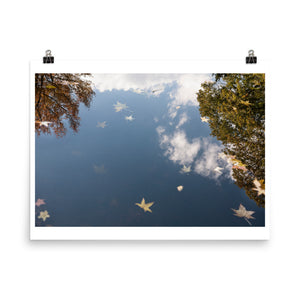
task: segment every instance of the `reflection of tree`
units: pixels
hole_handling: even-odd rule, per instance
[[[35,74],[35,116],[36,120],[35,127],[38,136],[41,132],[46,133],[51,133],[51,128],[56,135],[57,136],[62,136],[66,134],[66,129],[63,121],[67,120],[71,129],[77,133],[80,124],[79,109],[80,102],[89,107],[94,94],[90,81],[87,80],[83,77],[90,76],[90,74],[54,74]],[[40,122],[51,122],[49,126],[40,124]]]
[[[233,176],[238,186],[244,188],[248,196],[256,201],[259,206],[264,206],[265,198],[263,194],[258,196],[257,192],[253,190],[254,186],[253,183],[254,179],[265,180],[265,78],[264,74],[215,74],[213,82],[207,82],[202,84],[202,88],[197,94],[200,107],[200,112],[202,117],[208,117],[211,130],[211,135],[215,136],[222,142],[225,147],[224,152],[229,155],[234,156],[237,161],[246,166],[247,170],[238,169],[233,169]],[[263,187],[265,181],[261,181]]]

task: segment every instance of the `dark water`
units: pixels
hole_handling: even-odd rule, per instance
[[[222,152],[222,144],[215,138],[210,136],[210,129],[208,123],[201,121],[198,107],[194,105],[172,105],[173,98],[169,94],[177,83],[167,84],[163,92],[137,93],[131,90],[97,91],[90,108],[80,105],[79,115],[81,119],[78,133],[73,132],[66,121],[67,135],[58,139],[55,134],[49,135],[42,134],[36,137],[36,198],[44,199],[46,204],[37,208],[37,215],[42,211],[47,210],[50,217],[45,222],[37,218],[36,226],[249,226],[245,219],[234,216],[231,208],[237,209],[241,203],[247,210],[256,211],[253,215],[254,219],[249,220],[253,226],[264,226],[265,218],[264,208],[258,207],[254,201],[248,198],[244,190],[236,185],[230,175],[230,169],[217,155]],[[155,202],[150,208],[152,213],[146,212],[134,203],[141,203],[143,198],[147,202]],[[129,107],[117,112],[113,106],[118,102],[124,103]],[[223,166],[222,175],[214,170],[216,166]],[[184,165],[191,168],[191,172],[183,173],[182,169]],[[186,117],[187,121],[178,127],[179,121]],[[177,186],[183,186],[182,192],[177,190]],[[134,120],[125,120],[129,116],[133,116]],[[169,115],[177,113],[174,119]]]

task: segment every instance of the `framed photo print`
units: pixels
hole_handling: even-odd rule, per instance
[[[248,239],[269,239],[269,204],[265,146],[266,142],[267,68],[264,64],[246,65],[244,61],[213,62],[203,61],[122,61],[66,62],[55,61],[53,65],[33,61],[31,65],[30,129],[31,144],[30,218],[31,240],[75,240],[133,240]]]

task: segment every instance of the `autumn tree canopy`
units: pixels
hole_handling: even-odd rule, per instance
[[[238,186],[245,189],[248,196],[256,201],[259,206],[264,206],[265,200],[264,194],[260,194],[254,190],[253,180],[257,179],[264,190],[265,170],[265,74],[214,74],[214,78],[212,82],[207,82],[203,83],[197,95],[197,98],[200,106],[199,110],[202,117],[208,117],[212,135],[222,142],[225,148],[224,153],[236,160],[244,168],[233,168],[233,176]]]
[[[87,80],[87,77],[92,75],[85,73],[76,74],[59,73],[35,74],[35,128],[38,135],[42,132],[50,134],[52,131],[59,137],[66,135],[66,120],[69,124],[69,127],[76,133],[80,124],[79,109],[80,103],[82,103],[86,106],[89,107],[95,93],[92,88],[91,81]]]

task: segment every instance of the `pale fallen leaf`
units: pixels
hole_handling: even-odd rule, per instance
[[[221,171],[224,169],[220,167],[216,167],[214,170],[215,172],[221,175],[223,173]]]
[[[241,204],[240,205],[238,210],[232,208],[232,209],[235,213],[234,215],[238,217],[244,218],[250,225],[252,225],[248,219],[256,219],[251,215],[256,212],[254,211],[247,211],[245,207]]]
[[[48,127],[50,123],[51,124],[53,122],[47,121],[37,121],[35,122],[40,124],[40,126],[43,126]]]
[[[45,199],[37,199],[36,203],[34,204],[39,207],[41,205],[45,205],[46,204],[44,200]]]
[[[244,105],[248,106],[252,105],[249,101],[245,101],[241,100],[240,102]]]
[[[132,121],[135,119],[135,117],[134,119],[132,115],[129,116],[125,116],[125,120]]]
[[[49,89],[56,89],[56,87],[52,85],[47,85],[46,88]]]
[[[232,169],[239,169],[245,171],[247,171],[247,168],[244,166],[234,165],[233,164]]]
[[[119,112],[123,110],[128,108],[128,106],[126,104],[122,103],[121,104],[118,100],[116,104],[114,104],[114,108],[116,112]]]
[[[45,220],[51,216],[49,215],[47,210],[44,211],[41,211],[39,216],[38,217],[39,219],[43,219],[44,222],[47,221]]]
[[[183,190],[183,186],[181,185],[179,186],[177,186],[177,190],[180,192]]]
[[[145,204],[145,199],[143,198],[141,202],[142,203],[135,203],[135,204],[145,210],[144,211],[144,212],[148,211],[151,212],[153,211],[149,208],[152,206],[154,202],[146,203]]]
[[[187,167],[184,165],[181,170],[182,173],[187,173],[191,172],[191,167],[189,166]]]
[[[97,127],[98,128],[102,127],[100,128],[105,128],[107,126],[106,121],[102,121],[104,122],[97,122],[96,128]]]
[[[259,197],[262,193],[263,194],[265,195],[265,191],[264,184],[262,187],[262,184],[263,180],[259,181],[257,179],[256,177],[253,182],[253,183],[255,186],[256,187],[251,189],[257,191]]]

